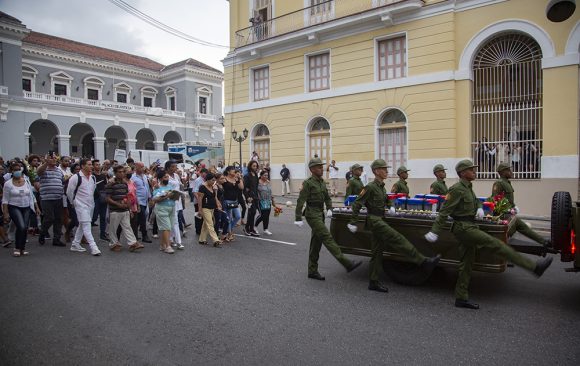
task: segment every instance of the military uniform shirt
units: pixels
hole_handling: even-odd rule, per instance
[[[407,194],[408,197],[409,195],[409,189],[406,181],[401,179],[395,183],[391,189],[392,193],[403,193]]]
[[[504,178],[500,178],[499,180],[494,183],[493,188],[493,192],[492,192],[494,196],[503,193],[505,197],[510,203],[513,208],[515,206],[514,197],[514,190],[511,183],[508,179]]]
[[[322,178],[317,178],[313,176],[304,181],[297,202],[295,213],[296,221],[302,221],[302,210],[305,203],[309,209],[318,209],[322,211],[324,203],[327,209],[332,209],[332,201],[327,189],[326,184]]]
[[[444,180],[438,180],[434,182],[433,182],[430,187],[430,193],[433,194],[442,195],[446,195],[448,192],[448,188]]]
[[[352,206],[352,216],[350,222],[352,224],[356,223],[358,214],[363,206],[367,207],[367,210],[376,212],[380,211],[384,212],[385,207],[390,207],[392,204],[386,193],[384,182],[380,182],[375,180],[370,183],[362,190]]]
[[[357,177],[353,176],[349,181],[346,191],[346,197],[347,197],[351,195],[359,195],[362,190],[363,190],[364,186],[360,178],[361,177]]]
[[[450,188],[445,201],[432,227],[431,231],[436,234],[440,233],[448,217],[448,216],[457,217],[475,217],[477,209],[482,207],[482,204],[476,196],[472,189],[472,183],[466,180],[462,179]]]

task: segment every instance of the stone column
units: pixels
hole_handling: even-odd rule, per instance
[[[106,159],[105,158],[105,144],[106,138],[104,137],[93,137],[95,154],[95,158],[100,160],[101,162]]]
[[[24,135],[25,136],[24,143],[24,155],[22,155],[23,157],[30,154],[30,148],[29,150],[30,145],[30,141],[31,133],[29,132],[25,132]],[[5,157],[9,159],[11,157]]]
[[[154,141],[155,146],[155,150],[158,151],[163,151],[164,149],[164,147],[165,141]]]
[[[59,152],[60,156],[69,156],[71,155],[70,148],[70,141],[71,135],[57,135],[58,141]]]
[[[136,149],[136,144],[137,140],[135,139],[126,139],[126,151],[128,152]]]

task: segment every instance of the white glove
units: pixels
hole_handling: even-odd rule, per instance
[[[303,221],[295,221],[294,224],[299,227],[301,228],[304,224]]]
[[[484,217],[484,212],[482,208],[478,208],[477,212],[476,213],[476,218],[481,219]]]
[[[330,218],[334,215],[333,214],[332,210],[327,210],[326,217]]]
[[[395,215],[396,211],[394,207],[391,206],[388,211],[389,211],[389,214],[394,215]]]
[[[356,233],[358,229],[356,225],[348,224],[347,223],[347,227],[352,234]]]
[[[438,235],[432,232],[428,232],[424,237],[428,242],[433,243],[437,241],[438,239]]]
[[[515,214],[519,214],[520,213],[520,209],[516,206],[513,207],[515,208],[513,208],[515,212]]]

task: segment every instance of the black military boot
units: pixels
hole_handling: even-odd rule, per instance
[[[425,272],[429,273],[433,271],[439,262],[440,258],[441,260],[441,255],[437,255],[433,257],[426,258],[421,265],[421,267]]]
[[[384,285],[378,281],[370,281],[369,284],[368,289],[372,291],[375,291],[384,293],[388,293],[388,288]]]
[[[479,305],[469,300],[456,299],[455,302],[455,307],[463,308],[472,309],[476,310],[479,309]]]
[[[347,268],[347,272],[349,273],[356,269],[358,267],[362,264],[362,261],[351,261],[351,265]]]
[[[325,276],[324,278],[320,273],[316,272],[314,273],[310,273],[308,274],[308,278],[323,281],[325,280]]]
[[[537,277],[541,277],[546,270],[551,264],[554,258],[550,257],[546,257],[548,258],[542,258],[537,260],[536,263],[536,267],[533,272]]]

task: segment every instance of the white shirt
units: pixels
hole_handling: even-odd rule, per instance
[[[171,186],[171,190],[181,191],[181,182],[180,175],[176,173],[173,173],[175,174],[169,176],[169,184],[167,185]],[[176,212],[182,210],[183,210],[183,205],[182,207],[181,199],[175,201],[175,208]]]
[[[332,179],[338,179],[339,175],[339,168],[334,165],[330,165],[329,170],[329,178]]]
[[[78,184],[78,175],[76,174],[69,178],[69,181],[66,194],[70,202],[72,202],[78,217],[79,222],[84,222],[91,221],[94,207],[94,192],[96,188],[96,179],[91,174],[87,177],[81,170],[80,174],[81,178],[81,183],[78,189],[76,196],[73,201],[74,192]]]
[[[2,204],[5,204],[20,207],[30,207],[33,211],[34,209],[35,198],[32,192],[32,188],[29,182],[25,180],[23,185],[20,187],[15,186],[12,179],[8,179],[4,184],[3,191]]]

